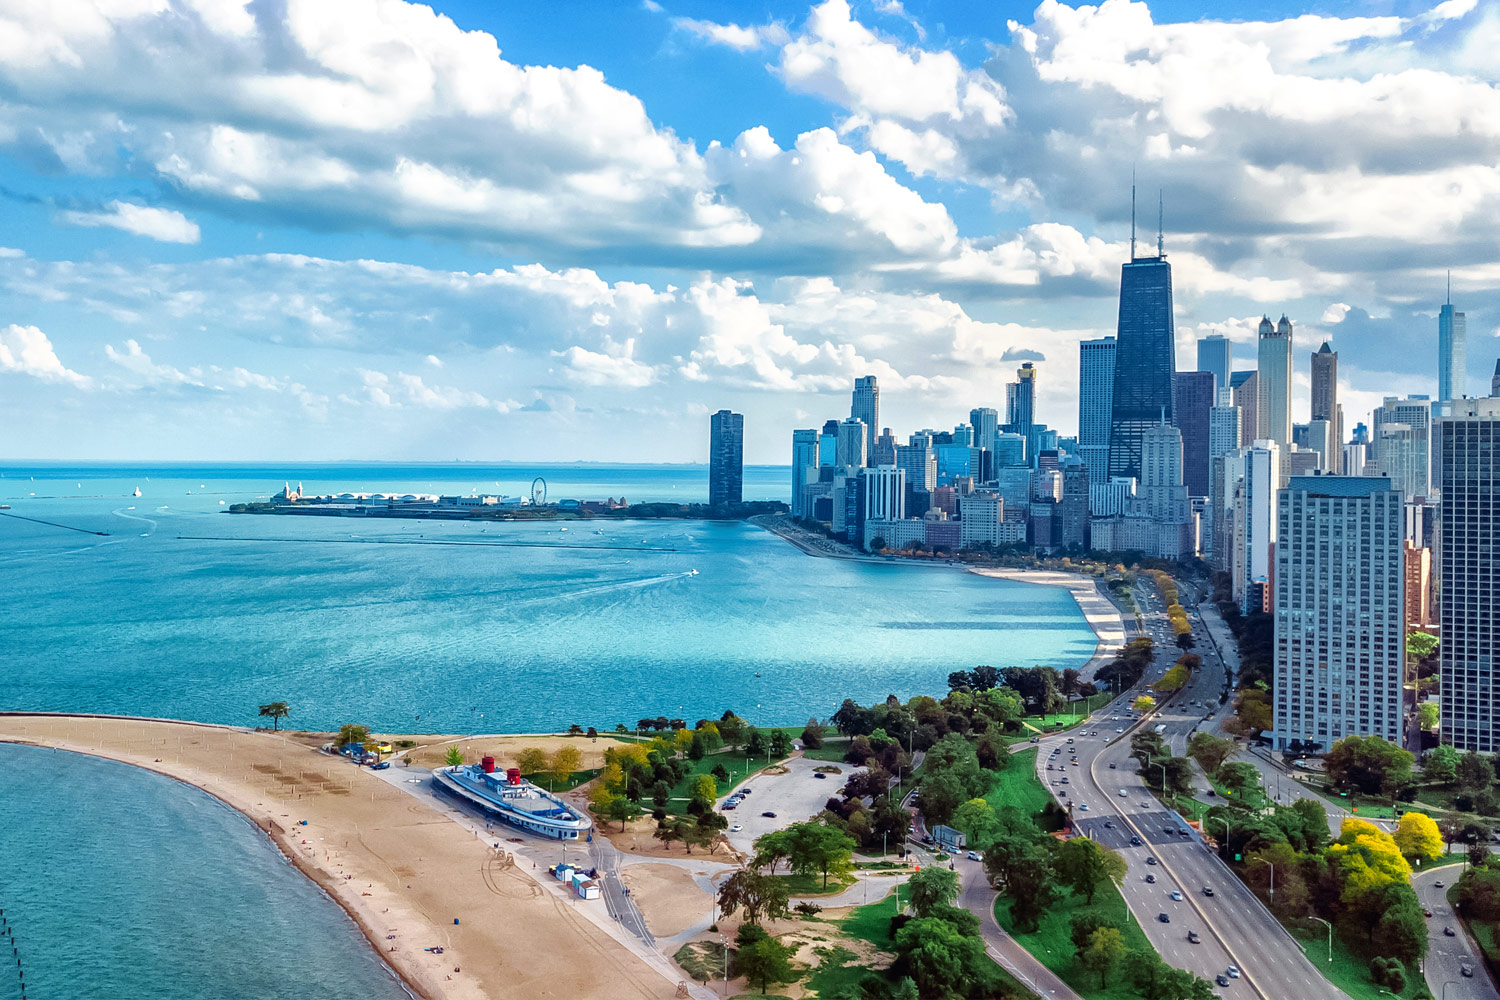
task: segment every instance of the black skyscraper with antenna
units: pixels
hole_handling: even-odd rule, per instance
[[[1135,257],[1135,188],[1132,184],[1132,259],[1122,267],[1110,436],[1109,475],[1141,478],[1142,441],[1145,431],[1162,419],[1175,426],[1174,403],[1175,357],[1171,270],[1164,251],[1163,207],[1159,196],[1158,254],[1153,257]]]

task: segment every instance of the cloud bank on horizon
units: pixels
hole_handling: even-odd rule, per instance
[[[506,55],[560,44],[494,10],[393,0],[62,0],[0,11],[0,190],[15,220],[0,250],[0,410],[13,424],[42,411],[49,420],[5,457],[703,460],[707,412],[725,405],[747,413],[747,461],[785,462],[790,429],[846,414],[852,378],[875,373],[885,390],[885,422],[897,430],[952,426],[974,406],[1001,406],[1018,358],[1039,358],[1038,418],[1067,432],[1076,426],[1077,340],[1113,333],[1119,265],[1129,256],[1131,169],[1141,178],[1143,207],[1162,188],[1177,302],[1180,369],[1194,367],[1193,339],[1214,328],[1234,339],[1248,367],[1261,312],[1295,319],[1305,408],[1307,353],[1328,337],[1339,350],[1350,426],[1384,395],[1433,389],[1436,313],[1450,269],[1455,304],[1469,313],[1471,392],[1487,389],[1500,319],[1500,92],[1500,9],[1454,0],[1376,17],[1287,13],[1275,20],[1159,22],[1146,2],[1014,7],[1007,20],[954,20],[954,8],[825,0],[809,8],[678,12],[669,3],[590,10],[607,30],[577,33],[549,63]],[[1142,240],[1154,240],[1154,213],[1142,207]]]

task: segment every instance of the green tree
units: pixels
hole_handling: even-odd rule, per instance
[[[1006,895],[1011,899],[1011,916],[1019,930],[1034,931],[1039,926],[1041,917],[1060,896],[1052,870],[1045,852],[1030,852],[1013,862],[1006,885]]]
[[[707,805],[711,805],[717,798],[717,787],[714,778],[708,774],[701,774],[694,781],[692,792],[692,798]]]
[[[1155,708],[1156,704],[1156,699],[1148,695],[1139,695],[1132,703],[1132,711],[1143,713],[1148,712]]]
[[[621,832],[624,831],[626,823],[640,813],[640,807],[624,795],[612,795],[605,804],[604,813],[609,819],[618,820],[621,825]]]
[[[547,770],[549,763],[546,751],[536,747],[526,747],[519,751],[517,758],[517,766],[523,775],[537,775]]]
[[[759,981],[762,993],[766,993],[773,982],[792,982],[796,977],[789,960],[794,950],[769,935],[737,950],[734,968],[751,982]]]
[[[754,726],[749,726],[746,731],[744,739],[746,756],[751,757],[759,756],[765,753],[767,748],[764,735]]]
[[[735,872],[721,885],[718,897],[718,909],[727,916],[740,911],[747,923],[758,925],[762,919],[775,919],[788,915],[788,893],[783,883],[773,877],[760,874],[750,869],[743,869]]]
[[[1414,893],[1398,905],[1387,908],[1380,916],[1372,937],[1372,943],[1380,954],[1397,959],[1412,966],[1426,954],[1428,942],[1424,913]]]
[[[1447,744],[1442,744],[1427,753],[1423,762],[1423,778],[1431,783],[1448,784],[1456,782],[1460,755],[1455,748]]]
[[[1493,781],[1494,773],[1492,765],[1475,751],[1472,750],[1462,756],[1458,762],[1456,779],[1459,787],[1468,791],[1475,793],[1488,789]]]
[[[1223,765],[1214,776],[1224,786],[1230,797],[1229,801],[1232,806],[1236,805],[1247,808],[1255,806],[1261,797],[1259,793],[1259,772],[1253,765],[1246,762],[1231,762]]]
[[[271,717],[273,721],[273,729],[279,731],[279,719],[289,716],[289,705],[283,701],[276,701],[269,704],[259,706],[259,717]]]
[[[1205,774],[1213,775],[1238,748],[1234,740],[1216,737],[1205,731],[1198,731],[1191,737],[1186,751],[1199,765]]]
[[[1439,705],[1433,701],[1424,701],[1418,705],[1418,716],[1421,729],[1425,732],[1434,732],[1437,728],[1440,717]]]
[[[1348,736],[1336,742],[1324,757],[1325,768],[1335,787],[1341,791],[1393,797],[1397,791],[1409,783],[1414,755],[1377,736]]]
[[[778,730],[773,731],[770,741],[770,751],[772,756],[776,758],[786,758],[791,752],[791,740],[784,731]]]
[[[815,750],[822,748],[822,726],[818,724],[816,719],[810,719],[803,731],[800,738],[803,748]]]
[[[367,726],[356,724],[346,724],[341,727],[335,742],[337,747],[344,747],[350,744],[364,744],[369,738],[370,732]]]
[[[1435,653],[1439,644],[1438,636],[1419,630],[1413,630],[1407,634],[1407,653],[1409,657],[1416,659],[1423,659]]]
[[[455,745],[450,745],[447,750],[445,756],[445,764],[450,767],[456,767],[464,763],[464,756],[461,750]]]
[[[948,869],[934,866],[930,866],[911,876],[908,882],[910,894],[910,906],[916,917],[931,917],[941,907],[949,906],[956,900],[959,888],[956,873]]]
[[[1057,851],[1053,866],[1060,882],[1077,894],[1083,895],[1087,904],[1091,906],[1097,889],[1110,882],[1121,885],[1128,868],[1126,861],[1113,851],[1086,837],[1076,837],[1063,843]]]
[[[737,749],[745,737],[745,731],[746,727],[744,721],[731,713],[727,713],[717,724],[720,737],[732,750]]]
[[[790,825],[784,831],[788,836],[789,859],[792,870],[800,874],[821,873],[825,889],[830,876],[843,877],[852,870],[852,853],[857,843],[840,829],[817,822],[804,822]]]
[[[954,812],[949,825],[963,833],[969,846],[974,849],[982,850],[999,835],[999,822],[993,809],[985,799],[975,798],[962,803]]]
[[[988,963],[976,918],[964,910],[944,907],[934,916],[913,918],[897,931],[895,941],[899,964],[913,977],[922,997],[972,996],[975,989],[984,979]]]
[[[549,763],[548,771],[551,778],[559,784],[566,783],[574,773],[582,769],[582,753],[575,745],[568,744],[560,747],[554,752]]]
[[[1080,961],[1086,969],[1099,975],[1101,989],[1107,985],[1107,976],[1123,959],[1127,951],[1121,931],[1114,927],[1100,927],[1092,932],[1089,943],[1080,956]]]

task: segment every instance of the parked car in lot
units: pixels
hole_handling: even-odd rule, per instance
[[[823,772],[814,772],[814,778],[821,779],[827,779],[827,774]]]
[[[371,770],[380,770],[389,769],[391,765],[390,761],[382,761],[372,765]]]
[[[982,856],[976,851],[968,851],[966,856],[968,860],[974,861],[978,861],[982,860]]]
[[[772,811],[764,811],[761,815],[767,818],[776,818],[776,813]]]

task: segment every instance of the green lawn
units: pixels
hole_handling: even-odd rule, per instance
[[[685,778],[674,786],[671,791],[672,800],[667,807],[669,813],[686,815],[687,802],[691,796],[693,784],[699,775],[710,773],[715,766],[723,765],[730,775],[729,783],[716,781],[717,792],[721,796],[753,776],[760,769],[766,766],[764,754],[749,760],[740,753],[725,751],[706,755],[701,761],[686,760],[692,766]],[[651,800],[648,796],[642,800],[642,807],[649,811],[651,807]],[[773,759],[773,763],[781,762]]]
[[[778,874],[773,877],[785,887],[789,895],[793,897],[825,895],[834,895],[853,885],[855,880],[852,875],[842,879],[831,876],[825,889],[822,874],[797,874]]]
[[[847,741],[838,743],[826,743],[818,750],[804,749],[803,756],[809,759],[816,760],[842,763],[850,745]]]
[[[1040,716],[1028,716],[1019,721],[1045,732],[1062,731],[1082,723],[1090,712],[1111,702],[1115,696],[1108,692],[1099,692],[1080,701],[1071,704],[1068,711]]]
[[[1076,958],[1070,936],[1072,915],[1093,909],[1121,928],[1127,947],[1133,951],[1154,951],[1138,924],[1129,914],[1121,894],[1113,886],[1097,891],[1093,907],[1087,906],[1081,896],[1067,895],[1049,910],[1036,932],[1018,933],[1010,916],[1010,902],[1002,897],[996,898],[995,915],[999,924],[1036,958],[1087,1000],[1139,1000],[1139,994],[1118,970],[1105,987],[1100,987],[1098,977],[1081,966]]]
[[[571,790],[579,785],[591,780],[600,773],[600,769],[588,769],[583,771],[573,772],[567,780],[562,782],[554,781],[547,772],[541,772],[522,775],[524,779],[542,788],[547,788],[553,791],[562,792]]]
[[[995,783],[985,796],[986,800],[996,812],[1007,805],[1019,808],[1028,816],[1036,817],[1052,798],[1036,776],[1036,759],[1039,749],[1033,748],[1012,754],[1007,768],[997,773]]]
[[[1370,978],[1369,961],[1350,950],[1336,931],[1333,936],[1332,963],[1328,961],[1329,955],[1327,929],[1321,924],[1314,924],[1312,932],[1289,928],[1315,967],[1319,969],[1332,984],[1356,1000],[1379,1000],[1390,995],[1389,991],[1382,993]],[[1426,994],[1426,984],[1420,973],[1413,969],[1408,972],[1407,989],[1400,996],[1405,1000]]]

